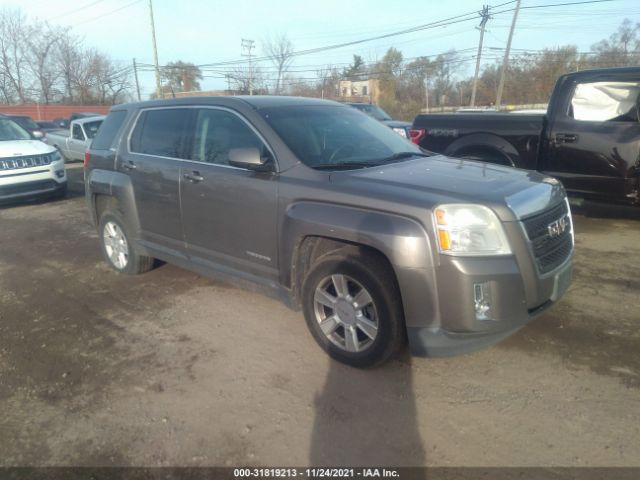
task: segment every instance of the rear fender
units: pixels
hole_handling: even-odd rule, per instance
[[[135,198],[133,186],[129,176],[119,172],[97,169],[89,171],[86,183],[87,192],[90,192],[90,210],[95,226],[100,221],[97,217],[96,196],[101,195],[109,196],[115,200],[117,205],[117,209],[125,222],[129,232],[135,239],[140,239],[140,223]]]

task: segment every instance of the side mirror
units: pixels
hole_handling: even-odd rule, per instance
[[[230,165],[257,171],[268,171],[272,169],[268,164],[268,157],[262,157],[258,148],[252,147],[248,147],[246,148],[235,148],[229,150],[229,163]]]

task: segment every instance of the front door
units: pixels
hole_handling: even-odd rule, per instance
[[[545,153],[542,158],[542,171],[559,178],[568,190],[580,195],[601,197],[613,200],[631,200],[637,187],[637,174],[640,155],[640,120],[639,113],[640,77],[636,74],[634,78],[578,83],[572,89],[571,95],[564,100],[565,104],[557,112],[549,129]]]
[[[81,125],[76,123],[72,125],[71,137],[68,141],[68,148],[71,160],[83,160],[86,147],[86,138],[81,126]]]
[[[256,147],[266,156],[272,156],[268,148],[252,127],[236,113],[222,108],[199,108],[194,115],[188,161],[184,161],[180,173],[183,228],[191,260],[216,268],[231,269],[232,273],[246,273],[272,281],[277,278],[277,175],[273,172],[259,172],[233,166],[229,161],[229,150],[236,148]]]
[[[129,175],[133,188],[140,227],[140,240],[142,244],[172,255],[186,256],[180,211],[179,194],[180,168],[183,162],[185,133],[192,109],[184,108],[156,108],[141,111],[130,139],[130,151],[124,146],[122,154],[118,158],[118,170]]]

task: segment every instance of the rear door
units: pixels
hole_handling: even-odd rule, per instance
[[[565,187],[575,193],[612,200],[631,200],[637,188],[638,179],[637,175],[640,152],[640,119],[639,115],[640,75],[626,75],[622,77],[611,77],[577,83],[569,86],[568,94],[561,101],[550,125],[545,152],[541,159],[543,171],[562,180]]]
[[[211,107],[196,109],[190,136],[189,161],[184,161],[180,173],[183,226],[189,254],[192,260],[213,267],[231,268],[237,273],[241,272],[271,280],[277,279],[276,217],[277,209],[277,176],[272,172],[258,172],[230,165],[229,150],[236,148],[256,147],[266,156],[273,157],[265,142],[242,116],[228,109]]]
[[[142,244],[170,254],[185,257],[185,250],[180,213],[179,194],[179,183],[181,162],[184,157],[184,142],[187,125],[192,109],[180,107],[166,107],[142,110],[139,114],[129,140],[129,145],[124,154],[119,156],[117,166],[118,170],[129,175],[133,188],[141,230],[140,235]]]

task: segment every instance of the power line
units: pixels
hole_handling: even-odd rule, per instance
[[[85,9],[95,5],[105,0],[97,0],[88,4],[75,9],[64,13],[53,17],[48,20],[51,21],[74,14]]]
[[[74,23],[71,27],[74,28],[78,26],[98,20],[113,14],[130,7],[141,2],[143,0],[134,0],[134,1],[119,8],[105,13],[91,18],[83,21]]]

